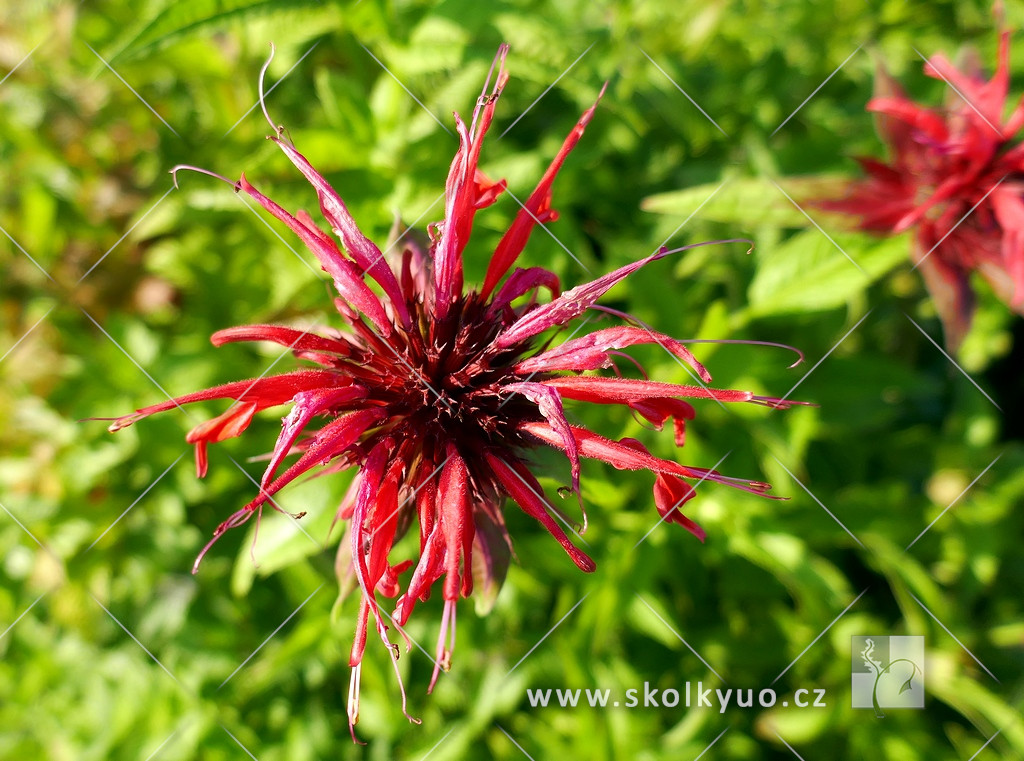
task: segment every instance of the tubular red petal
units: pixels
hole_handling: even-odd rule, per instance
[[[444,319],[453,301],[463,290],[462,254],[471,233],[475,212],[495,199],[495,187],[505,188],[501,183],[494,184],[478,173],[477,165],[484,138],[491,124],[496,103],[508,79],[504,64],[509,46],[501,45],[493,64],[499,68],[492,93],[485,95],[491,80],[489,76],[473,114],[473,119],[468,130],[456,113],[456,125],[460,141],[460,146],[452,162],[446,185],[445,221],[435,251],[436,313],[437,319]]]
[[[561,397],[557,391],[549,386],[535,382],[521,382],[504,385],[501,389],[521,394],[536,404],[540,412],[551,426],[562,438],[563,446],[571,466],[572,489],[580,499],[580,468],[579,453],[562,405]]]
[[[585,572],[593,572],[596,566],[591,558],[573,545],[561,528],[547,512],[548,507],[542,487],[533,475],[522,464],[515,461],[509,463],[491,452],[485,452],[484,456],[493,473],[503,488],[526,513],[540,522],[563,547],[577,566]],[[553,430],[546,425],[548,431]]]
[[[394,614],[395,619],[400,627],[405,625],[418,600],[428,598],[430,587],[442,575],[445,556],[444,534],[439,525],[435,526],[421,550],[418,562],[405,592],[396,603]]]
[[[446,602],[458,599],[462,585],[460,577],[460,560],[465,559],[465,573],[471,573],[470,558],[466,554],[466,548],[471,545],[474,533],[468,469],[465,462],[454,445],[449,442],[447,446],[447,458],[441,472],[437,494],[438,517],[445,541],[445,582],[443,595]]]
[[[532,267],[527,269],[517,268],[504,283],[492,300],[488,313],[492,317],[499,315],[513,301],[533,289],[544,287],[550,291],[553,297],[557,297],[560,293],[560,284],[557,275],[546,269],[539,267]]]
[[[434,466],[431,460],[429,466],[425,460],[420,467],[421,479],[416,488],[416,505],[420,535],[420,549],[422,554],[426,546],[428,537],[433,530],[436,522],[436,501],[437,483],[435,479]]]
[[[764,494],[771,486],[761,482],[724,476],[712,469],[683,466],[673,461],[661,459],[653,455],[639,442],[632,440],[614,441],[577,426],[571,426],[573,433],[582,456],[602,460],[621,470],[649,470],[656,473],[664,473],[687,478],[708,480],[772,499],[785,499]],[[545,422],[521,423],[519,430],[555,448],[562,448],[560,436]]]
[[[359,267],[376,281],[387,295],[403,326],[408,329],[411,324],[411,318],[396,276],[389,266],[379,248],[362,233],[340,196],[302,154],[280,137],[271,138],[313,186],[317,193],[322,212],[348,253]],[[317,237],[322,240],[322,233]]]
[[[559,346],[523,361],[515,366],[515,372],[522,374],[550,371],[584,371],[612,366],[608,350],[625,348],[637,344],[657,343],[691,367],[706,384],[712,378],[704,367],[681,342],[667,335],[637,327],[615,327],[597,331],[585,336],[567,341]]]
[[[537,186],[517,215],[514,221],[499,243],[489,265],[481,291],[482,297],[486,299],[516,260],[524,248],[534,227],[546,209],[550,209],[551,187],[566,158],[576,145],[583,134],[607,88],[606,82],[593,105],[585,111],[567,137]]]
[[[256,403],[258,410],[287,403],[297,392],[322,387],[334,387],[352,384],[350,379],[337,373],[324,370],[310,370],[233,382],[201,391],[188,394],[137,410],[133,413],[116,419],[108,428],[112,432],[122,429],[147,416],[197,402],[218,399],[244,400]]]
[[[310,443],[296,462],[283,473],[265,486],[261,486],[260,494],[248,504],[247,509],[253,509],[267,502],[270,497],[296,478],[313,468],[339,455],[353,445],[365,431],[386,417],[386,410],[378,407],[351,412],[333,420],[312,436]],[[365,487],[365,477],[361,486]]]
[[[363,476],[352,519],[351,551],[357,580],[362,591],[362,598],[374,617],[378,634],[389,649],[393,648],[386,635],[386,628],[375,594],[376,579],[372,579],[367,562],[367,549],[371,541],[369,522],[370,513],[376,495],[382,485],[387,459],[390,455],[391,443],[386,439],[377,443],[370,452],[363,464],[362,471]]]
[[[290,451],[294,442],[314,416],[330,412],[339,412],[350,402],[365,399],[367,391],[363,387],[354,385],[339,388],[327,389],[317,389],[297,393],[293,399],[294,406],[282,423],[282,428],[274,448],[271,459],[261,480],[261,488],[267,487],[280,464]]]
[[[266,341],[285,346],[296,352],[322,352],[347,357],[352,355],[354,347],[346,342],[322,336],[309,332],[283,326],[258,324],[239,326],[220,330],[211,335],[211,342],[218,347],[228,343]]]
[[[320,236],[276,203],[261,193],[247,181],[243,173],[239,181],[239,187],[268,211],[290,228],[317,257],[325,271],[330,274],[339,293],[367,316],[386,337],[392,332],[392,325],[380,300],[366,284],[355,266],[344,258],[335,243]]]
[[[468,155],[470,144],[469,132],[459,115],[455,114],[456,129],[459,135],[460,145],[453,159],[446,184],[446,199],[445,216],[434,252],[435,304],[435,317],[439,320],[445,319],[452,304],[463,286],[462,263],[459,253],[464,245],[456,237],[460,231],[456,215],[461,211],[460,202],[463,198],[462,190],[469,172]]]
[[[580,452],[583,456],[604,461],[621,470],[650,470],[654,472],[662,472],[690,478],[700,478],[704,471],[700,469],[691,469],[674,462],[655,457],[637,442],[631,440],[627,442],[617,442],[577,426],[570,426]],[[521,430],[556,448],[564,448],[560,437],[547,423],[525,423],[520,426]]]
[[[358,668],[364,655],[367,636],[368,624],[369,606],[366,600],[362,598],[356,622],[355,634],[350,651],[349,665]],[[354,724],[358,722],[358,709],[355,718],[353,719],[350,712],[350,724]],[[358,689],[356,698],[358,707]]]
[[[378,589],[389,568],[387,559],[396,536],[399,510],[398,492],[404,475],[405,463],[401,457],[395,457],[389,465],[379,488],[373,497],[372,505],[367,517],[368,523],[367,530],[369,535],[366,541],[368,548],[367,568],[368,572],[367,581],[371,583]]]
[[[504,350],[549,328],[562,325],[584,312],[612,287],[643,266],[672,254],[707,245],[735,242],[746,239],[728,239],[716,241],[708,241],[674,249],[663,248],[649,256],[624,266],[595,280],[567,291],[557,298],[525,315],[503,331],[497,336],[493,345],[496,350]]]
[[[557,390],[563,398],[599,403],[628,404],[638,399],[650,398],[679,397],[712,399],[722,402],[744,402],[753,400],[754,396],[751,392],[727,389],[715,389],[701,386],[674,384],[643,380],[589,376],[560,377],[543,380],[543,384]]]

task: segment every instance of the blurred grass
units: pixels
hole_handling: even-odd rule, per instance
[[[522,758],[515,741],[534,758],[695,758],[724,730],[707,757],[741,759],[802,758],[968,759],[998,730],[978,759],[1024,757],[1021,709],[1024,453],[1021,443],[1022,332],[1001,304],[986,296],[961,360],[1004,410],[1002,415],[910,324],[908,314],[938,340],[939,322],[900,245],[834,231],[850,254],[879,262],[860,280],[828,242],[778,214],[781,198],[767,179],[855,172],[850,156],[881,151],[866,112],[876,56],[921,99],[941,100],[942,86],[922,76],[920,56],[972,43],[992,62],[996,35],[985,3],[603,3],[284,3],[183,1],[85,7],[59,2],[5,9],[0,19],[0,67],[12,72],[0,86],[0,223],[11,239],[1,237],[0,490],[0,758],[243,758],[247,747],[257,758]],[[191,561],[217,523],[250,498],[259,466],[246,459],[269,449],[278,425],[274,413],[212,452],[209,478],[197,482],[183,436],[192,421],[172,412],[112,436],[97,421],[178,393],[263,372],[278,354],[256,347],[210,347],[210,332],[247,322],[331,323],[328,288],[297,243],[247,210],[230,188],[202,175],[182,174],[176,192],[166,171],[180,162],[247,177],[289,209],[314,205],[307,185],[269,143],[256,103],[256,81],[271,40],[278,46],[268,86],[295,67],[266,100],[272,116],[338,188],[368,235],[383,242],[394,219],[435,221],[454,140],[366,52],[370,51],[447,126],[452,110],[468,113],[498,43],[511,43],[511,80],[498,111],[495,138],[590,46],[594,47],[501,139],[487,145],[483,165],[522,199],[605,79],[610,90],[555,186],[556,236],[595,275],[650,252],[694,212],[673,243],[746,235],[757,244],[705,247],[639,272],[605,301],[674,336],[778,341],[801,347],[810,361],[791,371],[784,351],[697,344],[718,385],[783,395],[866,314],[866,318],[792,394],[821,406],[782,413],[700,405],[683,451],[615,409],[574,409],[574,415],[606,435],[639,437],[662,455],[725,472],[770,480],[786,503],[705,486],[689,513],[709,531],[705,546],[669,525],[634,547],[655,522],[648,476],[584,464],[596,574],[583,578],[531,520],[508,511],[519,559],[489,618],[463,604],[454,667],[427,698],[430,662],[418,651],[400,661],[420,727],[405,722],[386,654],[369,648],[363,681],[362,749],[350,745],[345,714],[353,600],[333,614],[333,546],[322,546],[346,477],[317,480],[285,492],[281,505],[300,512],[313,542],[281,515],[268,515],[250,560],[251,535],[229,533],[191,577]],[[797,657],[775,688],[827,687],[826,710],[532,709],[526,687],[681,688],[686,680],[719,683],[665,621],[733,687],[766,687]],[[848,708],[851,635],[907,633],[927,636],[927,709],[874,715]],[[507,197],[480,216],[466,269],[475,278],[518,207]],[[558,243],[538,231],[524,261],[553,267],[568,285],[587,276]],[[707,194],[667,215],[641,211],[644,198],[707,184]],[[763,186],[737,204],[697,206],[726,178]],[[681,369],[657,351],[636,352],[654,379],[683,381]],[[441,614],[435,600],[416,612],[409,634],[432,643]],[[866,46],[774,136],[770,133],[859,46]],[[537,453],[550,488],[568,478],[564,461]],[[1024,89],[1024,45],[1014,49],[1015,93]],[[851,530],[858,545],[793,479],[788,469]],[[106,58],[160,116],[147,109],[98,57]],[[305,606],[232,677],[234,671],[306,599]],[[508,676],[507,672],[570,610],[555,632]],[[805,648],[865,589],[865,595],[805,653]],[[706,120],[665,75],[670,75],[721,127]],[[167,668],[168,674],[104,611],[104,606]],[[1020,26],[1024,9],[1014,2],[1007,22]]]

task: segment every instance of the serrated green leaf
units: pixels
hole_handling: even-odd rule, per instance
[[[785,193],[766,178],[749,178],[728,180],[725,185],[713,183],[647,197],[641,204],[642,209],[655,213],[687,216],[699,209],[699,215],[703,220],[739,225],[744,229],[752,229],[763,225],[802,228],[811,226],[809,219],[786,195],[802,205],[808,200],[840,196],[847,178],[835,174],[784,179],[779,182]]]

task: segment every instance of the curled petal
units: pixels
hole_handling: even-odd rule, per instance
[[[491,317],[498,315],[516,299],[524,295],[531,290],[543,287],[548,289],[554,298],[560,294],[560,285],[558,277],[552,272],[540,267],[532,267],[527,269],[517,268],[504,283],[492,300],[488,313]]]
[[[655,481],[654,494],[657,510],[664,520],[677,523],[685,528],[703,542],[707,533],[697,524],[682,513],[680,507],[694,497],[696,493],[694,488],[677,477],[659,473]]]
[[[671,398],[648,398],[630,402],[629,406],[652,423],[657,430],[661,430],[670,416],[674,422],[674,439],[676,446],[681,447],[685,445],[685,421],[694,419],[696,411],[692,405],[682,400]]]
[[[477,210],[485,208],[495,203],[502,192],[506,191],[507,183],[506,179],[497,180],[492,180],[483,173],[477,169],[474,180],[473,208]]]
[[[192,429],[186,436],[186,442],[196,444],[196,455],[197,475],[201,478],[206,475],[208,466],[207,451],[207,443],[214,443],[238,436],[248,427],[258,406],[256,402],[246,402],[235,405],[219,416],[200,424]]]

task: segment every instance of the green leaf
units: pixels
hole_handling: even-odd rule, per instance
[[[699,217],[704,220],[738,225],[747,230],[765,225],[783,227],[805,228],[812,225],[807,216],[786,195],[806,208],[808,202],[815,199],[838,197],[848,179],[839,175],[822,175],[783,179],[779,183],[784,193],[767,178],[748,178],[727,180],[725,185],[713,183],[647,197],[641,204],[642,209],[655,213],[688,216],[699,209]],[[825,214],[809,212],[816,219]]]
[[[293,13],[300,9],[310,9],[323,10],[323,5],[315,0],[174,0],[169,3],[151,19],[132,30],[109,59],[112,63],[122,59],[136,57],[210,27],[221,26],[228,22],[247,23],[259,17],[287,13],[291,23],[300,23],[304,14]]]
[[[863,291],[883,274],[908,259],[906,242],[901,236],[875,240],[862,234],[838,233],[827,236],[815,228],[797,234],[772,250],[763,253],[755,249],[755,255],[763,260],[748,290],[750,314],[759,316],[829,309],[843,305]]]

